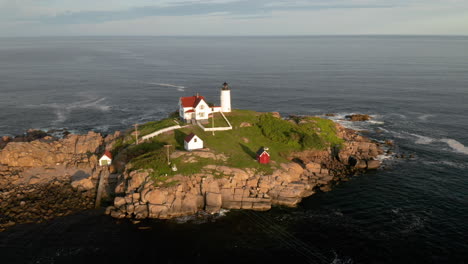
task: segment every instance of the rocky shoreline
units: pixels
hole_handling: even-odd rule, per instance
[[[116,197],[113,205],[106,208],[106,213],[115,218],[130,218],[139,219],[152,218],[167,219],[194,214],[201,210],[211,213],[215,213],[222,209],[268,210],[273,206],[277,205],[294,207],[304,198],[314,194],[317,190],[330,191],[333,185],[358,172],[368,169],[377,169],[380,165],[380,161],[376,160],[377,156],[383,154],[379,144],[359,135],[355,131],[343,127],[337,124],[338,135],[345,140],[344,147],[340,150],[329,149],[322,151],[312,150],[292,153],[289,158],[291,162],[283,164],[269,176],[259,173],[253,169],[241,169],[222,166],[208,165],[204,167],[202,172],[191,176],[176,175],[170,179],[178,184],[171,186],[167,186],[155,184],[150,176],[151,171],[126,171],[116,189]],[[184,156],[184,160],[190,161],[194,156],[222,159],[219,155],[208,150],[188,152],[174,152],[172,158]]]
[[[340,150],[331,148],[323,151],[309,150],[293,153],[288,157],[289,163],[277,164],[278,169],[268,176],[253,169],[240,169],[217,165],[206,165],[201,172],[191,176],[174,175],[168,183],[161,182],[155,183],[150,175],[152,171],[132,171],[123,164],[117,164],[122,173],[116,173],[114,167],[98,167],[98,157],[106,150],[112,150],[114,143],[123,136],[118,132],[112,135],[103,136],[94,132],[83,135],[66,134],[61,140],[45,133],[29,131],[27,135],[15,139],[4,137],[0,139],[0,231],[17,224],[44,221],[95,207],[97,188],[99,180],[104,180],[103,198],[113,203],[106,209],[106,213],[116,218],[132,218],[136,219],[153,218],[166,219],[195,214],[201,211],[212,213],[225,209],[267,210],[276,205],[295,206],[304,198],[318,191],[329,191],[333,185],[367,169],[377,169],[381,163],[375,158],[383,153],[379,144],[337,124],[338,135],[346,141]],[[173,153],[172,157],[182,157],[188,163],[194,157],[208,157],[221,160],[225,157],[208,149],[200,151],[187,152],[179,151]]]
[[[95,203],[97,181],[102,176],[106,181],[106,190],[103,197],[109,197],[114,187],[110,185],[115,181],[116,176],[111,174],[107,168],[97,166],[98,158],[97,153],[110,146],[119,133],[105,137],[91,131],[86,135],[66,135],[63,139],[55,138],[46,133],[38,131],[29,131],[26,135],[12,139],[5,137],[1,139],[0,156],[0,231],[16,224],[44,221],[94,207]]]

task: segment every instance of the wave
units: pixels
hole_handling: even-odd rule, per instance
[[[379,125],[385,124],[385,122],[376,120],[370,120],[366,122],[369,122],[367,123],[376,124],[381,124]]]
[[[437,141],[436,139],[425,136],[420,135],[416,134],[408,133],[411,135],[417,138],[415,142],[417,144],[421,144],[426,145],[434,142]]]
[[[181,92],[185,91],[186,86],[181,86],[172,84],[162,83],[157,83],[152,82],[148,83],[148,84],[160,86],[165,87],[170,87],[178,89],[176,90]]]
[[[391,211],[393,215],[393,220],[392,221],[394,225],[397,232],[406,234],[415,232],[425,227],[428,217],[427,215],[418,214],[413,212],[408,212],[401,208],[392,208]]]
[[[438,161],[422,161],[423,164],[432,166],[436,165],[437,166],[443,165],[459,169],[464,169],[468,168],[468,164],[464,163],[457,162],[446,160],[442,160]]]
[[[399,138],[409,139],[413,139],[415,138],[417,139],[413,142],[416,144],[426,145],[439,142],[446,143],[453,151],[464,154],[468,155],[468,147],[464,145],[455,139],[447,138],[438,139],[407,132],[402,131],[404,132],[401,133],[393,131],[390,132],[396,137]]]
[[[334,251],[333,250],[334,257],[332,261],[331,260],[331,264],[353,264],[354,262],[351,258],[347,257],[341,257]]]
[[[461,153],[466,154],[468,155],[468,147],[465,146],[461,143],[453,139],[445,138],[443,139],[440,140],[440,141],[448,144],[451,148],[457,152]]]
[[[416,117],[420,120],[423,121],[427,121],[428,119],[428,118],[436,116],[432,114],[423,114],[423,115]]]
[[[33,108],[41,107],[45,107],[52,108],[56,116],[56,120],[53,121],[53,124],[62,123],[68,119],[71,112],[78,109],[94,109],[103,112],[109,111],[112,107],[103,102],[108,98],[102,97],[104,98],[93,98],[86,100],[79,101],[72,103],[54,103],[35,105],[25,106]]]

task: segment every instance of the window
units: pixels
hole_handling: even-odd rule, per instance
[[[195,144],[197,141],[196,137],[194,140]]]
[[[200,109],[203,110],[204,109],[204,105],[202,105],[204,104],[200,105]]]

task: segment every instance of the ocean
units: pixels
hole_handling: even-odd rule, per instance
[[[168,221],[148,220],[137,224],[104,216],[102,210],[84,212],[39,224],[18,225],[0,234],[0,255],[3,263],[134,263],[141,261],[155,263],[375,263],[468,263],[468,107],[468,37],[414,36],[318,36],[314,37],[94,37],[0,38],[0,135],[18,135],[30,128],[47,130],[66,129],[77,134],[93,130],[106,134],[129,128],[132,124],[161,119],[177,109],[178,97],[200,93],[213,103],[219,103],[219,91],[223,82],[230,83],[233,108],[280,112],[284,116],[291,114],[315,115],[336,114],[334,119],[346,126],[357,129],[375,140],[394,140],[396,153],[406,157],[384,156],[382,169],[355,177],[334,187],[331,192],[319,193],[307,198],[296,208],[277,207],[267,212],[231,211],[207,219],[189,218]],[[374,119],[366,122],[349,122],[340,120],[350,113],[370,114]]]

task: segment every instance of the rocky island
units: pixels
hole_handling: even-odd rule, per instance
[[[214,213],[222,209],[268,210],[273,206],[295,206],[304,198],[318,191],[329,191],[333,185],[361,171],[379,168],[380,162],[375,158],[383,152],[378,143],[367,138],[330,120],[318,117],[294,116],[283,118],[277,113],[262,113],[245,110],[234,110],[225,114],[232,129],[224,131],[207,131],[195,123],[179,126],[178,113],[166,119],[148,123],[122,133],[118,132],[106,136],[93,132],[83,135],[69,134],[60,139],[44,133],[31,131],[26,136],[14,138],[4,137],[0,140],[0,230],[18,223],[38,222],[90,208],[107,204],[106,213],[116,218],[132,218],[136,219],[153,218],[166,219],[194,214],[201,211]],[[185,150],[184,141],[192,132],[205,142],[203,148],[190,151]],[[268,147],[269,163],[258,163],[256,151],[263,147]],[[224,119],[217,113],[213,113],[207,123],[211,126],[225,126]],[[112,165],[100,166],[99,159],[104,152],[113,154]]]

